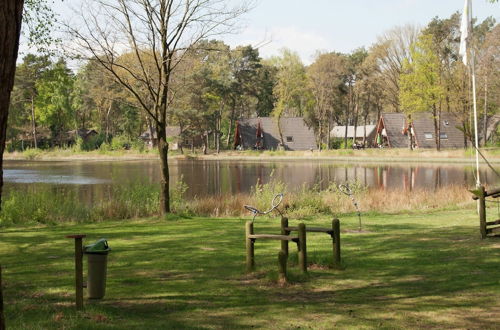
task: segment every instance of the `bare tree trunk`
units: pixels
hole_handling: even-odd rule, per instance
[[[32,126],[32,131],[34,142],[34,148],[37,149],[38,147],[37,141],[37,137],[35,117],[34,102],[34,97],[35,96],[31,95],[31,108]]]
[[[162,214],[170,213],[170,206],[169,185],[169,181],[168,152],[169,145],[166,139],[166,124],[161,124],[156,126],[156,131],[158,139],[158,148],[160,157],[161,165],[161,173],[160,188],[161,192],[160,199],[160,206]]]
[[[21,30],[22,16],[24,0],[2,0],[0,3],[0,203],[3,184],[3,157],[6,141],[6,133],[10,100],[10,95],[13,87],[19,43],[19,39]]]
[[[230,140],[234,124],[235,119],[234,117],[235,113],[235,109],[236,103],[234,99],[233,98],[232,103],[230,118],[230,123],[226,140],[226,144],[227,148],[230,148]]]
[[[320,152],[322,150],[323,134],[323,127],[322,120],[320,120],[319,123],[319,140],[318,138],[319,142],[319,148],[318,148]]]
[[[330,134],[331,130],[331,122],[328,117],[327,122],[327,150],[330,150],[331,138]]]
[[[358,111],[359,101],[359,97],[355,96],[355,103],[354,120],[354,124],[353,141],[353,145],[357,144],[356,139],[357,138],[356,133],[358,121]]]

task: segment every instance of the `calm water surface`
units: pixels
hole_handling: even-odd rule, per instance
[[[309,160],[277,161],[218,161],[196,160],[174,160],[169,164],[173,184],[182,178],[189,188],[186,194],[191,197],[216,194],[248,192],[257,182],[266,183],[273,177],[288,184],[289,189],[317,186],[325,188],[332,184],[337,184],[356,180],[373,189],[432,189],[449,185],[457,185],[474,186],[473,166],[458,165],[410,164],[372,164]],[[59,191],[70,190],[77,190],[85,200],[109,198],[110,187],[114,185],[124,185],[138,183],[158,183],[160,176],[159,161],[154,160],[146,161],[101,161],[41,162],[19,161],[5,161],[4,166],[5,189],[7,193],[14,189],[34,189],[38,186],[52,186]],[[481,171],[482,179],[491,184],[499,185],[500,181],[490,169],[484,167]]]

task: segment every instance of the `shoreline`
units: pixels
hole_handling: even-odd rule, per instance
[[[182,154],[176,153],[169,155],[169,160],[197,160],[220,161],[321,161],[349,163],[444,163],[448,164],[475,165],[474,155],[466,155],[465,150],[445,150],[440,152],[427,150],[387,149],[369,149],[365,150],[302,151],[281,151],[277,152],[269,151],[260,152],[252,151],[223,151],[219,154],[211,153],[206,155],[200,154]],[[89,161],[129,161],[156,160],[160,159],[157,153],[118,152],[102,154],[95,152],[81,152],[77,153],[61,151],[42,151],[33,156],[18,152],[10,153],[5,153],[3,159],[9,161],[54,162]],[[491,164],[500,164],[500,148],[495,148],[484,153]],[[480,158],[480,165],[486,165],[484,160]]]

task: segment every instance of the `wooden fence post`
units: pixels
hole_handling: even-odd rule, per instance
[[[279,275],[279,283],[283,284],[287,282],[287,257],[288,257],[287,253],[284,252],[286,251],[281,250],[278,255]]]
[[[333,240],[333,265],[336,269],[341,267],[341,253],[340,232],[340,223],[339,219],[334,219],[332,220]]]
[[[75,294],[76,292],[75,298],[76,308],[79,310],[83,309],[83,239],[87,235],[70,235],[66,238],[74,238],[75,254]]]
[[[251,272],[253,271],[255,267],[254,254],[254,239],[249,238],[249,235],[253,235],[254,233],[253,222],[249,220],[246,224],[245,230],[246,234],[246,270],[247,272]]]
[[[487,233],[486,230],[486,201],[485,203],[486,197],[486,192],[484,186],[480,186],[479,189],[479,208],[480,228],[481,237],[482,239],[486,238]]]
[[[2,268],[0,264],[0,330],[5,330],[5,318],[4,311],[3,296],[3,292],[2,273]]]
[[[284,235],[289,235],[290,233],[291,232],[285,229],[288,227],[288,218],[284,217],[282,217],[281,220],[281,234]],[[283,250],[287,257],[289,253],[289,242],[286,240],[282,240],[281,243],[281,250]]]
[[[307,254],[306,231],[306,227],[304,223],[300,223],[298,227],[298,237],[299,241],[298,246],[299,251],[298,252],[299,266],[303,273],[307,273]]]

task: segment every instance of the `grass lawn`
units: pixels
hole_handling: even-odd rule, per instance
[[[251,328],[362,328],[500,328],[500,239],[479,240],[478,220],[472,209],[421,214],[364,216],[363,221],[365,233],[356,233],[357,217],[341,217],[343,270],[328,269],[328,263],[331,257],[331,245],[328,235],[308,233],[309,275],[301,275],[298,269],[294,246],[290,246],[291,256],[289,264],[290,283],[284,286],[277,285],[277,257],[280,242],[274,241],[256,243],[256,273],[245,274],[244,219],[219,219],[201,218],[165,220],[151,219],[81,225],[63,225],[48,227],[20,227],[1,229],[0,234],[0,259],[3,267],[4,291],[7,325],[11,329],[69,328],[164,329],[194,328],[199,329],[226,328],[230,329]],[[85,301],[85,311],[77,312],[74,307],[73,242],[65,234],[87,233],[87,244],[105,236],[113,250],[109,254],[107,296],[101,301]],[[258,218],[255,225],[257,233],[278,233],[279,219]],[[328,225],[329,219],[306,220],[307,225]]]

